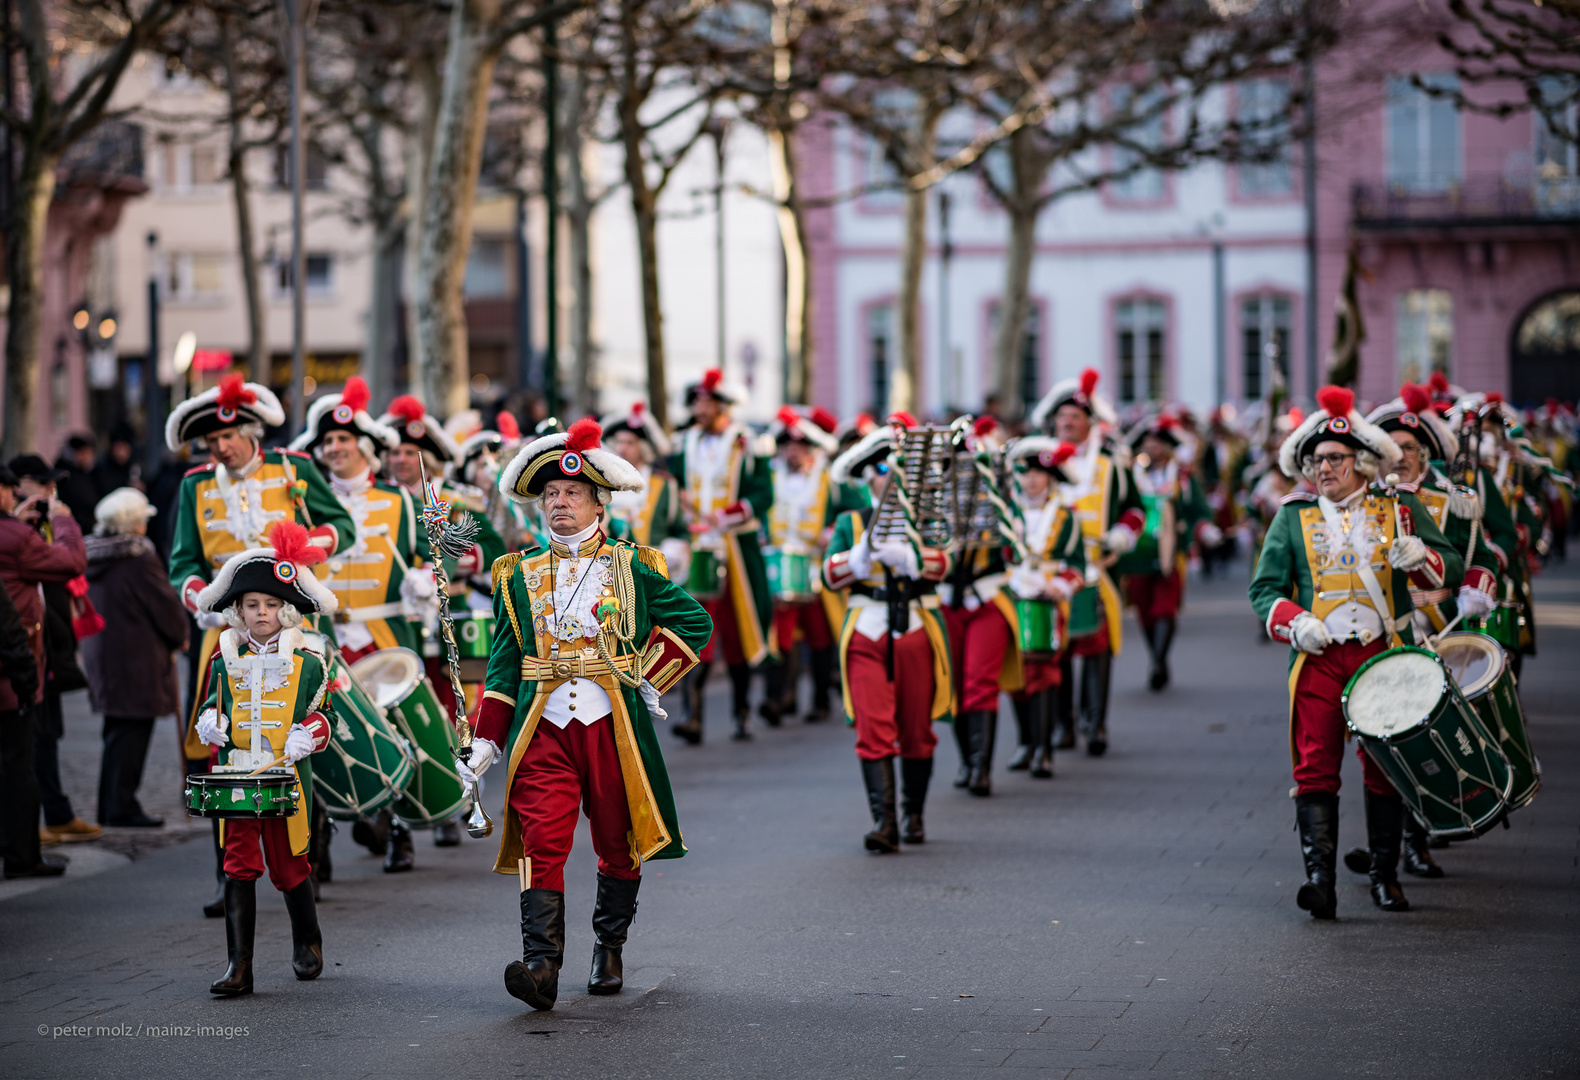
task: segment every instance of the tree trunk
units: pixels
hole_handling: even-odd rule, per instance
[[[424,219],[419,248],[416,298],[420,378],[412,380],[430,409],[440,415],[450,415],[469,406],[468,340],[462,289],[471,236],[471,221],[484,138],[488,96],[498,55],[487,40],[500,8],[495,0],[462,0],[455,5],[451,21],[430,166],[420,211]]]
[[[55,188],[55,171],[60,157],[28,145],[23,151],[13,197],[12,219],[6,256],[10,289],[5,350],[6,371],[3,438],[0,442],[0,453],[6,459],[36,449],[35,402],[38,383],[39,343],[41,322],[43,249],[49,208]]]
[[[812,310],[812,265],[808,255],[805,217],[797,177],[793,131],[776,127],[768,131],[778,224],[785,261],[785,287],[784,330],[787,401],[799,404],[810,404],[814,390],[815,352]]]
[[[636,14],[628,0],[622,16],[622,62],[623,72],[619,110],[624,162],[624,173],[630,195],[637,233],[642,293],[649,406],[657,423],[668,428],[668,397],[656,250],[656,197],[649,184],[645,170],[644,133],[639,116],[642,98],[638,85],[638,51],[636,33]]]
[[[416,131],[406,133],[403,145],[406,205],[402,252],[403,268],[403,287],[410,291],[405,309],[407,351],[406,382],[408,388],[421,392],[422,353],[416,297],[422,279],[419,270],[428,174],[433,159],[439,92],[439,75],[427,57],[420,56],[412,62],[413,81],[418,91]]]
[[[248,322],[249,368],[251,381],[267,386],[270,381],[270,368],[267,344],[266,318],[262,297],[262,286],[250,200],[250,181],[246,172],[245,107],[240,94],[241,81],[230,16],[219,12],[218,17],[221,47],[229,98],[229,124],[228,167],[236,219],[236,229]]]
[[[380,408],[394,397],[394,349],[399,316],[398,310],[404,229],[401,215],[397,212],[380,215],[374,226],[372,257],[372,276],[365,350],[360,371],[368,384],[373,405]]]
[[[573,382],[572,403],[575,415],[595,415],[599,405],[591,338],[592,282],[590,220],[594,207],[589,194],[583,158],[582,124],[586,118],[588,91],[585,76],[578,73],[572,77],[567,91],[565,122],[560,125],[569,198],[565,209],[574,295],[570,325],[573,360]]]
[[[901,279],[897,316],[900,362],[891,380],[889,411],[915,411],[921,398],[920,391],[922,367],[920,328],[920,286],[926,251],[926,217],[927,193],[925,189],[907,189]],[[935,164],[936,130],[942,110],[934,101],[929,100],[919,106],[913,140],[911,159],[912,175],[917,175]]]
[[[1020,415],[1035,403],[1022,401],[1016,409],[1020,391],[1020,362],[1025,336],[1025,328],[1030,313],[1029,276],[1035,248],[1035,234],[1038,212],[1034,201],[1029,209],[1023,202],[1010,210],[1010,236],[1005,268],[1004,290],[999,305],[999,315],[994,344],[995,374],[993,385],[1006,416]]]

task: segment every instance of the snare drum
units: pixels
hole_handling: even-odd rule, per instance
[[[1485,616],[1467,618],[1464,623],[1469,631],[1483,634],[1493,639],[1506,649],[1517,652],[1520,646],[1520,619],[1519,608],[1516,603],[1500,602],[1492,612]]]
[[[1347,685],[1341,700],[1347,724],[1359,737],[1367,754],[1388,776],[1404,800],[1433,837],[1459,841],[1480,835],[1503,819],[1516,776],[1498,743],[1450,676],[1442,658],[1426,649],[1403,647],[1384,652],[1363,664]]]
[[[1028,658],[1045,658],[1056,653],[1059,647],[1059,638],[1057,630],[1057,610],[1055,604],[1050,601],[1035,599],[1015,599],[1014,604],[1018,626],[1018,643],[1021,653]]]
[[[495,628],[495,619],[492,612],[481,610],[463,610],[453,614],[454,632],[459,658],[488,660],[490,655]]]
[[[700,600],[709,600],[717,598],[723,592],[725,569],[719,553],[702,549],[692,550],[686,587],[687,591],[694,597]]]
[[[358,660],[350,670],[414,748],[416,763],[393,805],[393,811],[403,822],[416,827],[428,826],[451,819],[464,808],[468,800],[454,763],[458,739],[430,681],[425,677],[422,659],[406,648],[384,648]]]
[[[1100,591],[1096,584],[1090,584],[1074,594],[1069,603],[1069,613],[1067,621],[1067,637],[1073,639],[1096,633],[1102,624],[1102,611]]]
[[[336,716],[334,732],[327,749],[312,756],[313,787],[330,817],[350,821],[377,811],[392,802],[409,781],[415,766],[415,755],[409,742],[390,722],[383,711],[336,652],[330,649],[326,660],[331,672],[330,696]]]
[[[248,775],[249,770],[217,771],[187,776],[184,796],[190,816],[228,819],[232,818],[255,819],[288,817],[296,813],[298,806],[297,776],[292,768],[271,768],[255,776]]]
[[[767,552],[766,567],[770,591],[776,599],[789,603],[800,603],[814,600],[812,561],[808,554],[778,550]]]
[[[1533,800],[1541,785],[1541,766],[1532,751],[1513,673],[1504,651],[1496,641],[1484,634],[1461,632],[1444,635],[1438,642],[1438,652],[1463,693],[1498,740],[1515,773],[1514,787],[1508,799],[1510,810],[1524,807]]]

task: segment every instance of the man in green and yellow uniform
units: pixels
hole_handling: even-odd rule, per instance
[[[1249,591],[1252,606],[1274,640],[1290,643],[1291,742],[1297,823],[1307,879],[1297,894],[1297,905],[1319,919],[1335,918],[1339,787],[1345,732],[1342,692],[1362,664],[1390,648],[1414,643],[1411,589],[1457,589],[1463,577],[1463,562],[1416,495],[1367,484],[1382,471],[1393,471],[1402,457],[1394,440],[1355,411],[1353,392],[1330,385],[1317,393],[1319,407],[1280,447],[1280,466],[1288,476],[1310,479],[1318,492],[1287,495],[1266,536]],[[1381,768],[1362,752],[1371,885],[1373,902],[1386,911],[1409,910],[1397,876],[1405,810],[1403,801]]]
[[[730,409],[745,398],[744,392],[726,383],[720,370],[712,369],[686,392],[693,423],[685,432],[671,469],[679,482],[693,550],[688,586],[713,618],[714,634],[689,685],[689,715],[686,722],[674,725],[671,732],[694,745],[703,741],[702,710],[704,685],[716,653],[722,653],[732,686],[733,739],[750,740],[748,699],[751,669],[768,658],[771,603],[764,558],[756,538],[774,500],[770,456],[761,454],[751,432],[731,419]]]
[[[506,991],[537,1009],[551,1009],[556,999],[565,938],[564,864],[571,847],[579,806],[586,809],[599,870],[593,925],[596,937],[588,992],[614,994],[623,986],[622,951],[635,911],[643,861],[682,857],[686,851],[653,721],[665,717],[658,700],[693,665],[712,628],[706,612],[668,577],[659,551],[606,537],[598,523],[611,492],[640,488],[641,475],[623,459],[600,446],[600,425],[589,419],[528,444],[501,474],[500,489],[512,499],[541,501],[551,531],[548,548],[502,557],[493,567],[496,634],[470,758],[457,764],[469,784],[501,755],[508,760],[508,795],[496,872],[520,875],[523,958],[505,969]]]

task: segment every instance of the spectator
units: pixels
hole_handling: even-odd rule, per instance
[[[80,434],[71,434],[55,463],[56,484],[59,499],[68,506],[83,533],[91,531],[94,526],[94,508],[100,497],[92,472],[95,466],[95,451],[93,438]]]
[[[34,713],[43,696],[43,602],[39,586],[43,581],[62,582],[80,573],[86,564],[80,533],[65,506],[53,499],[43,502],[56,538],[47,544],[21,516],[33,517],[39,504],[36,497],[18,502],[18,479],[8,468],[0,467],[0,584],[4,585],[7,607],[14,609],[19,617],[29,653],[26,670],[18,666],[12,652],[15,642],[0,631],[9,649],[3,660],[6,677],[0,680],[0,848],[6,878],[52,876],[64,873],[65,862],[41,855],[38,819],[40,802],[35,760]]]
[[[137,796],[155,719],[180,712],[172,650],[186,649],[189,618],[183,603],[167,579],[166,569],[146,535],[149,518],[156,512],[141,492],[124,487],[105,497],[96,507],[96,532],[86,540],[87,573],[93,605],[106,619],[105,631],[82,642],[82,655],[92,707],[104,717],[98,815],[98,824],[116,827],[160,827],[164,820],[144,813]]]
[[[98,496],[101,498],[123,487],[133,487],[141,491],[146,490],[142,477],[141,464],[136,455],[136,432],[128,422],[123,419],[114,424],[109,437],[109,449],[99,460],[93,471]]]
[[[37,578],[44,603],[39,616],[45,665],[42,703],[35,711],[35,767],[44,819],[42,838],[48,842],[93,840],[102,835],[102,828],[82,820],[73,809],[59,778],[58,744],[64,733],[61,695],[88,686],[77,660],[77,637],[73,627],[75,596],[86,596],[86,581],[81,579],[86,566],[82,536],[74,518],[55,495],[57,474],[36,453],[15,457],[7,465],[19,480],[18,491],[24,500],[18,507],[17,519],[36,531],[36,536],[50,551],[62,546],[71,553],[72,573]],[[27,619],[27,611],[18,600],[18,608]],[[80,590],[75,594],[69,586],[74,581]],[[58,507],[65,517],[55,514]]]

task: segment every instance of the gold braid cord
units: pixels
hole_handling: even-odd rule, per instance
[[[617,548],[612,568],[613,587],[619,610],[604,620],[600,625],[595,641],[598,654],[621,684],[633,689],[639,688],[642,682],[639,665],[636,673],[623,672],[616,667],[608,647],[608,636],[612,633],[619,643],[626,646],[632,646],[635,638],[635,584],[630,562],[633,553],[630,548]],[[638,547],[637,555],[647,549]]]
[[[491,566],[491,575],[494,595],[503,597],[509,619],[515,635],[519,649],[524,649],[524,640],[508,584],[522,557],[519,553],[508,553],[497,558]]]

